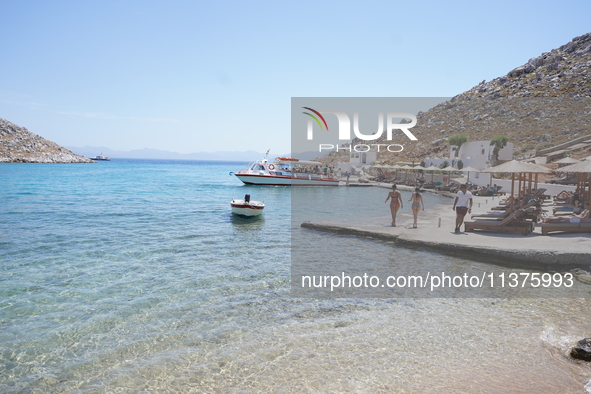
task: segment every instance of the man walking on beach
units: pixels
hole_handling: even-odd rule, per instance
[[[473,196],[471,192],[467,191],[467,187],[465,184],[461,184],[460,191],[458,191],[452,209],[456,210],[456,224],[455,233],[460,233],[460,228],[463,223],[465,215],[471,210],[473,203]]]

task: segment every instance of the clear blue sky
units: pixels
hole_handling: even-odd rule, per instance
[[[485,80],[493,79],[537,56],[590,31],[591,1],[461,2],[420,1],[408,2],[376,1],[220,1],[0,1],[0,116],[64,146],[104,146],[118,150],[153,148],[184,153],[221,150],[290,152],[290,97],[451,97]]]

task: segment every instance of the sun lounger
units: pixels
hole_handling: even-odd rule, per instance
[[[448,185],[443,186],[439,186],[435,188],[436,190],[441,191],[446,191],[453,192],[457,191],[458,187],[458,184],[453,183],[449,183]]]
[[[557,211],[567,212],[571,214],[576,213],[580,213],[581,210],[582,212],[582,206],[578,208],[578,212],[575,212],[575,208],[571,207],[561,206],[556,206],[552,207],[553,212],[555,215]]]
[[[577,183],[577,182],[576,178],[565,178],[567,179],[562,179],[554,181],[555,182],[551,181],[549,182],[552,183],[563,185],[576,185]]]
[[[532,200],[520,207],[519,207],[515,205],[514,208],[527,209],[531,207],[534,207],[541,208],[540,203],[536,200]],[[491,208],[492,211],[506,211],[510,209],[510,205],[506,205],[502,205],[494,207]]]
[[[537,188],[539,189],[532,190],[532,194],[530,198],[538,199],[541,198],[545,198],[544,195],[547,189],[545,188]]]
[[[566,200],[570,198],[572,198],[574,193],[571,192],[566,190],[563,190],[557,194],[554,198],[554,202],[555,204],[562,203],[566,203]]]
[[[524,236],[530,233],[534,230],[535,223],[526,221],[523,221],[523,217],[526,211],[522,209],[519,209],[510,214],[506,217],[498,220],[492,219],[489,220],[485,219],[477,220],[469,222],[465,222],[465,232],[473,231],[477,229],[484,230],[511,231],[516,231],[521,232]]]
[[[500,211],[502,210],[499,210],[495,211],[489,212],[485,214],[473,214],[471,217],[472,219],[477,218],[490,218],[503,219],[510,215],[511,212],[508,210]]]
[[[591,223],[584,222],[586,223],[543,223],[539,224],[543,235],[547,235],[551,232],[584,232],[591,233]]]
[[[511,214],[511,210],[498,210],[494,211],[491,211],[484,214],[475,214],[471,216],[471,219],[479,218],[484,219],[503,219],[507,217]],[[542,210],[534,206],[534,204],[529,203],[520,209],[527,209],[523,217],[524,219],[533,221],[535,223],[539,221]],[[528,209],[529,208],[534,208],[532,209]]]
[[[540,222],[542,214],[542,210],[534,207],[534,209],[530,211],[526,211],[526,212],[522,218],[526,220],[530,220],[534,223]]]

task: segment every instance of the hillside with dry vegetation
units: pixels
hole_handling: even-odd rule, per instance
[[[29,131],[25,127],[20,127],[4,119],[0,119],[0,163],[5,162],[51,163],[89,163],[93,161],[77,154]]]
[[[417,115],[417,125],[411,129],[419,141],[400,142],[405,147],[402,153],[379,152],[378,160],[384,162],[413,161],[418,163],[427,158],[443,158],[449,155],[449,138],[458,134],[465,134],[469,141],[489,140],[498,135],[506,135],[514,145],[514,157],[520,159],[534,157],[539,150],[563,143],[577,137],[591,134],[591,33],[587,33],[560,47],[545,53],[510,71],[505,75],[488,82],[484,81],[471,89],[451,99]],[[347,152],[332,154],[319,160],[331,163],[347,160]],[[382,138],[375,143],[389,143]],[[357,139],[353,144],[364,142]]]

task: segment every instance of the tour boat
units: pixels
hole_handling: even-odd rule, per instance
[[[90,158],[91,160],[100,161],[110,161],[110,158],[105,156],[101,153],[102,154],[98,155],[95,157]]]
[[[232,212],[237,215],[249,217],[261,215],[265,206],[263,202],[250,200],[250,194],[246,194],[244,200],[237,199],[233,199],[231,202]]]
[[[329,169],[319,162],[299,160],[295,158],[279,157],[275,159],[273,163],[269,163],[266,156],[260,161],[251,163],[245,168],[235,173],[231,171],[230,175],[234,175],[244,183],[251,185],[297,186],[339,186],[339,179],[332,175]]]

